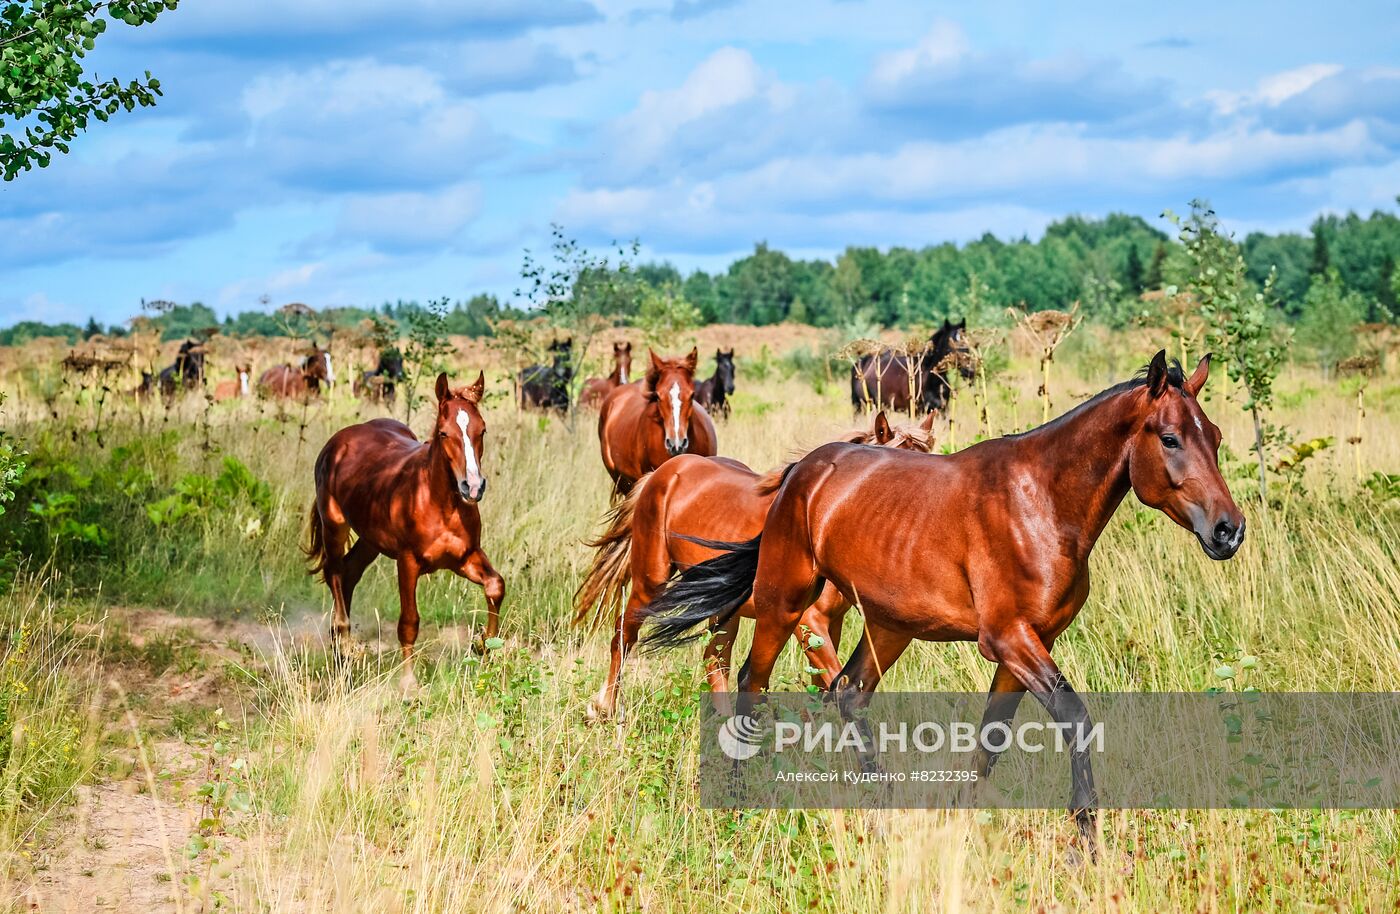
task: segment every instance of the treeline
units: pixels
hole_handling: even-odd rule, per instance
[[[763,243],[716,275],[698,271],[684,275],[668,262],[628,266],[625,281],[674,294],[694,306],[702,321],[763,325],[789,321],[822,326],[906,326],[964,317],[978,323],[1000,320],[1009,306],[1041,311],[1079,301],[1086,317],[1116,327],[1134,319],[1144,291],[1185,283],[1190,269],[1182,243],[1136,216],[1113,214],[1099,220],[1072,216],[1053,223],[1039,240],[1001,240],[989,234],[962,246],[949,243],[917,249],[849,247],[833,261],[795,259]],[[1389,321],[1398,313],[1400,216],[1378,210],[1365,218],[1356,215],[1319,217],[1308,235],[1251,233],[1240,244],[1250,281],[1261,288],[1272,270],[1277,272],[1273,291],[1283,318],[1304,320],[1313,302],[1343,296],[1358,321]],[[290,327],[280,314],[251,310],[220,320],[210,307],[194,303],[146,317],[169,340],[214,328],[231,335],[286,335]],[[474,336],[489,335],[494,321],[531,317],[532,313],[486,294],[452,304],[446,315],[446,332]],[[120,335],[127,328],[25,322],[0,332],[0,344],[11,345],[41,336],[62,336],[74,341],[102,332]],[[370,309],[347,307],[318,312],[319,324],[346,329],[375,316],[399,323],[424,306],[402,301]]]

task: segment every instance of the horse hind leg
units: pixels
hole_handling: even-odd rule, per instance
[[[379,555],[378,551],[364,539],[360,537],[339,562],[340,569],[336,579],[338,584],[332,587],[332,592],[336,597],[336,611],[333,621],[333,635],[338,652],[344,655],[363,655],[364,647],[352,638],[350,621],[354,590],[368,567]]]
[[[627,655],[635,645],[643,620],[641,610],[649,600],[635,591],[630,595],[624,611],[618,615],[617,627],[611,642],[609,672],[605,682],[598,692],[590,699],[587,711],[587,719],[591,722],[613,718],[622,719],[623,711],[620,695],[620,683],[623,666]]]

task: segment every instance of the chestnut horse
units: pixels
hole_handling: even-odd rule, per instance
[[[713,424],[703,408],[693,402],[694,375],[699,353],[693,348],[685,358],[662,359],[650,350],[647,374],[642,381],[617,387],[604,399],[599,416],[599,434],[603,462],[613,480],[615,495],[626,495],[640,477],[654,470],[670,458],[685,453],[713,456],[717,453],[717,440]]]
[[[267,395],[283,398],[299,398],[319,395],[321,384],[334,385],[335,379],[330,352],[321,349],[313,342],[309,353],[302,358],[295,367],[286,363],[270,368],[263,373],[258,382],[258,389]]]
[[[315,462],[316,497],[309,514],[309,543],[306,549],[312,573],[321,572],[335,602],[331,638],[339,656],[355,650],[350,637],[350,611],[354,588],[370,563],[381,554],[397,561],[400,608],[398,635],[405,667],[400,684],[406,696],[416,691],[412,651],[420,627],[415,593],[419,577],[442,569],[452,571],[483,587],[488,605],[488,624],[475,645],[481,651],[496,634],[505,584],[481,549],[481,519],[477,505],[487,486],[482,470],[484,422],[478,407],[485,389],[482,374],[469,388],[451,389],[445,373],[436,378],[437,413],[431,439],[421,443],[401,421],[380,418],[342,429],[330,438]],[[351,531],[358,537],[347,551]]]
[[[636,642],[643,618],[640,610],[658,594],[676,569],[687,568],[715,555],[716,551],[695,541],[738,541],[758,535],[786,468],[760,476],[745,465],[729,458],[680,455],[645,477],[610,514],[608,530],[588,545],[597,549],[590,571],[577,591],[575,623],[582,623],[592,610],[595,624],[607,613],[618,614],[629,582],[632,589],[624,611],[614,624],[609,674],[603,687],[590,703],[589,718],[611,717],[615,712],[619,696],[618,682],[623,661]],[[837,653],[844,616],[850,606],[833,586],[827,586],[802,618],[799,639],[812,667],[821,671],[813,677],[820,686],[829,686],[841,668]],[[882,410],[869,430],[856,431],[837,439],[855,444],[875,445],[927,452],[931,445],[931,417],[918,427],[892,428]],[[735,633],[732,629],[718,634],[706,645],[705,661],[711,692],[727,691],[731,652]],[[747,601],[737,612],[741,617],[753,618],[752,603]]]
[[[709,378],[696,383],[694,400],[712,414],[729,417],[731,409],[727,399],[734,394],[736,371],[734,361],[734,352],[732,348],[728,352],[717,349],[715,354],[716,366],[715,373]]]
[[[214,390],[214,400],[220,401],[238,398],[247,398],[250,394],[250,384],[251,364],[246,363],[236,367],[236,378],[219,381]]]
[[[596,377],[588,379],[583,383],[578,402],[580,407],[596,408],[610,392],[618,387],[629,383],[632,355],[632,344],[628,342],[613,342],[614,369],[607,377],[601,378]]]
[[[832,688],[845,713],[860,707],[912,640],[976,642],[983,657],[996,664],[983,725],[1010,720],[1028,689],[1056,721],[1078,728],[1090,726],[1088,710],[1050,655],[1056,639],[1074,619],[1089,595],[1089,553],[1127,492],[1194,534],[1211,559],[1229,560],[1244,542],[1245,522],[1218,468],[1219,429],[1204,414],[1198,396],[1208,377],[1210,356],[1203,358],[1189,379],[1159,351],[1141,376],[1108,389],[1066,414],[1027,433],[983,441],[946,457],[835,444],[819,448],[789,468],[759,536],[683,573],[642,613],[656,622],[644,638],[664,645],[687,640],[685,632],[712,617],[722,627],[747,600],[752,599],[758,623],[751,652],[738,677],[741,694],[766,690],[775,661],[816,593],[829,583],[863,610],[866,632]],[[1093,850],[1096,797],[1087,748],[1071,751],[1071,809],[1085,841]],[[989,774],[996,755],[983,750],[977,759],[979,779]]]

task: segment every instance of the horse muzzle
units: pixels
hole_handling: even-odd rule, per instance
[[[1228,517],[1221,517],[1206,534],[1196,531],[1203,550],[1213,560],[1224,561],[1234,557],[1244,540],[1246,523],[1242,515],[1237,522]]]
[[[678,441],[668,438],[664,442],[669,455],[675,457],[688,452],[689,440],[687,436]]]
[[[486,488],[486,478],[481,478],[474,483],[467,481],[459,484],[459,491],[462,498],[470,504],[475,504],[480,502],[484,496]]]

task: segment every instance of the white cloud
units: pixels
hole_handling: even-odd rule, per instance
[[[894,89],[905,81],[926,71],[951,68],[970,54],[971,47],[966,35],[959,25],[947,20],[938,20],[914,47],[880,54],[875,58],[869,79],[872,86],[878,89]]]
[[[1337,64],[1315,63],[1269,75],[1259,80],[1253,89],[1241,91],[1217,90],[1206,93],[1206,98],[1212,103],[1219,114],[1232,115],[1255,106],[1276,107],[1286,100],[1302,93],[1324,79],[1340,72],[1343,68]]]
[[[420,188],[451,182],[499,149],[499,143],[473,106],[448,94],[437,75],[423,67],[384,64],[369,60],[337,61],[307,70],[282,72],[257,78],[242,92],[242,108],[250,120],[245,155],[259,158],[260,168],[298,186],[355,190],[359,188]]]

